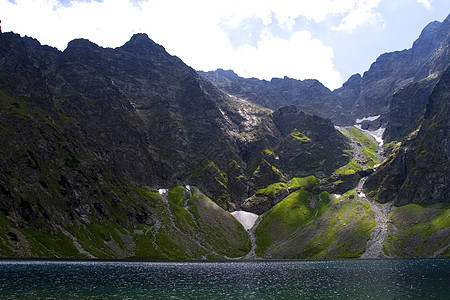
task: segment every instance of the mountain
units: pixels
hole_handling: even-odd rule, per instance
[[[286,106],[295,105],[302,111],[307,113],[324,117],[329,117],[331,112],[339,105],[333,100],[331,91],[318,81],[313,79],[307,80],[297,80],[286,77],[282,78],[274,78],[270,81],[261,80],[254,78],[249,79],[240,77],[231,70],[226,70],[219,69],[215,71],[203,72],[198,72],[202,77],[210,81],[225,92],[237,97],[246,99],[251,102],[270,109],[277,109]]]
[[[432,203],[449,202],[450,184],[450,175],[448,171],[450,167],[450,147],[448,143],[450,136],[450,120],[449,116],[450,110],[450,68],[447,68],[433,90],[426,106],[426,110],[421,125],[417,131],[411,134],[401,142],[393,155],[371,175],[366,183],[365,187],[377,201],[384,202],[393,201],[395,205],[399,206],[411,203],[428,204]]]
[[[197,72],[143,34],[136,34],[120,48],[103,48],[85,39],[72,40],[63,52],[40,44],[37,40],[12,33],[0,33],[0,257],[158,258],[241,258],[437,257],[449,256],[450,234],[448,194],[448,64],[448,19],[428,25],[411,49],[382,55],[363,76],[355,74],[339,89],[331,91],[315,80],[273,79],[269,81],[241,78],[231,71]],[[255,225],[247,231],[230,213],[237,210],[258,214]],[[380,147],[379,138],[385,127],[386,147]],[[378,141],[371,135],[376,128]],[[391,155],[383,162],[386,152]]]
[[[180,247],[179,258],[201,257],[213,254],[219,257],[232,256],[246,247],[248,236],[238,233],[243,229],[231,221],[223,209],[234,210],[258,190],[276,182],[289,180],[293,176],[312,174],[324,178],[349,161],[347,140],[328,120],[298,112],[296,108],[276,112],[223,93],[176,57],[172,56],[142,33],[135,35],[124,46],[114,49],[104,49],[85,39],[72,40],[64,52],[41,44],[36,40],[11,33],[0,34],[0,84],[1,114],[0,209],[3,227],[2,239],[6,255],[13,253],[27,255],[64,255],[60,249],[45,252],[48,243],[39,246],[39,240],[61,238],[66,245],[68,241],[78,241],[83,252],[98,257],[128,257],[134,254],[140,257],[174,257],[168,249],[173,246]],[[158,191],[180,186],[197,186],[205,194],[202,199],[208,197],[216,203],[204,213],[211,226],[226,227],[235,226],[228,235],[237,237],[227,251],[216,248],[219,242],[199,233],[202,229],[199,203],[183,192],[181,198],[165,200]],[[138,249],[141,231],[157,250],[146,252]],[[186,239],[197,241],[198,247],[194,250],[185,247]],[[85,242],[93,237],[100,242],[93,249]],[[178,217],[185,221],[182,226],[176,222]],[[163,230],[172,233],[163,236]]]

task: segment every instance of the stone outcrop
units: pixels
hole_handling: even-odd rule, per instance
[[[450,182],[450,175],[448,171],[450,167],[450,146],[448,142],[450,137],[450,100],[450,69],[447,69],[440,78],[429,98],[424,116],[419,130],[403,140],[400,147],[391,156],[366,182],[365,189],[380,202],[394,201],[394,205],[404,205],[410,203],[428,203],[449,202]]]

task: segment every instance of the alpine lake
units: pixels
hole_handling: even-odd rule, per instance
[[[6,260],[0,260],[0,299],[245,299],[433,299],[450,299],[450,259],[379,259],[367,260],[349,259],[335,260],[221,261],[111,261],[91,260],[87,261],[73,260]]]

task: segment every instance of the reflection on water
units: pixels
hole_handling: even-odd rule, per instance
[[[351,298],[378,299],[413,299],[424,298],[447,299],[450,294],[450,259],[426,259],[404,260],[381,260],[255,261],[233,261],[219,262],[163,261],[159,262],[139,261],[54,261],[0,260],[0,299],[65,299],[135,299],[140,298],[167,299],[234,299],[239,298],[262,299],[295,299],[308,298],[347,299]]]

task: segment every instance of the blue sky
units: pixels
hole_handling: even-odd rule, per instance
[[[273,77],[289,77],[299,79],[315,78],[331,89],[339,87],[354,73],[364,73],[381,53],[410,48],[425,25],[434,20],[442,21],[450,12],[450,1],[446,0],[231,0],[224,1],[206,0],[108,0],[99,1],[79,0],[0,0],[0,16],[3,32],[11,31],[36,38],[42,43],[64,50],[70,40],[77,38],[86,38],[103,47],[117,47],[123,45],[134,33],[145,32],[156,42],[164,46],[169,53],[180,57],[183,61],[197,70],[232,69],[242,77],[255,77],[269,80]]]

